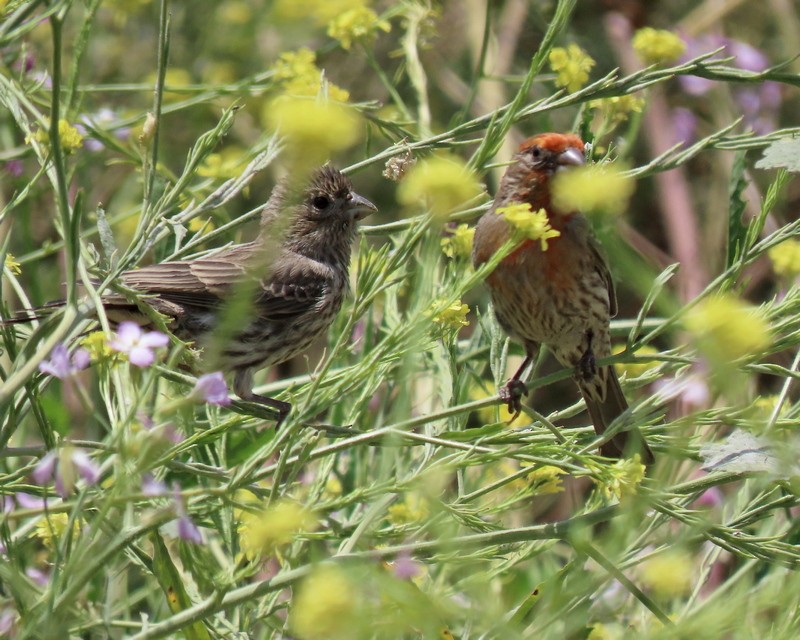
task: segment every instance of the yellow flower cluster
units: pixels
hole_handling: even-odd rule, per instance
[[[615,368],[619,375],[624,373],[629,377],[634,378],[642,375],[659,364],[657,360],[640,360],[635,362],[627,362],[615,363]],[[640,358],[660,353],[657,349],[649,345],[644,345],[636,351],[635,355]],[[613,350],[614,354],[620,353],[625,350],[623,345]]]
[[[577,45],[573,43],[566,48],[558,47],[551,49],[549,56],[549,61],[552,71],[557,74],[555,81],[557,86],[566,88],[570,92],[579,91],[588,81],[590,72],[595,62],[588,54]]]
[[[711,297],[701,302],[688,313],[685,322],[687,328],[694,336],[699,347],[711,361],[717,364],[723,364],[745,356],[758,353],[767,348],[771,341],[769,325],[761,312],[732,295],[724,294]]]
[[[407,524],[421,521],[427,518],[430,512],[429,504],[427,498],[417,493],[408,493],[402,501],[388,507],[388,518],[391,523],[397,525]]]
[[[224,149],[218,153],[212,153],[207,156],[202,164],[197,171],[198,176],[224,179],[228,179],[236,177],[240,175],[246,166],[247,162],[246,152],[239,147],[231,146]]]
[[[640,568],[640,576],[643,583],[658,597],[664,599],[670,599],[689,593],[692,588],[694,564],[690,555],[683,551],[667,551],[645,561]]]
[[[463,223],[458,225],[451,235],[440,240],[442,250],[447,257],[452,258],[469,258],[471,254],[475,231],[475,229],[467,224]]]
[[[503,215],[507,222],[529,240],[540,241],[542,251],[546,251],[548,247],[548,240],[560,236],[560,231],[553,229],[550,225],[547,213],[544,208],[532,213],[530,203],[515,203],[508,206],[497,208],[496,214]]]
[[[15,258],[11,253],[7,253],[4,262],[4,266],[11,274],[16,275],[21,275],[21,263],[17,262]]]
[[[362,6],[349,10],[333,19],[329,24],[327,33],[330,37],[339,41],[344,49],[349,50],[355,40],[368,40],[379,30],[386,32],[391,31],[391,24],[386,20],[381,20],[373,10],[366,6]]]
[[[641,113],[645,102],[643,98],[630,94],[593,100],[588,103],[588,107],[602,112],[605,118],[614,124],[626,121],[631,113]]]
[[[298,20],[305,21],[311,19],[318,25],[326,25],[339,16],[351,10],[361,8],[368,4],[367,0],[276,0],[274,4],[275,18],[286,20]]]
[[[645,476],[646,468],[642,463],[639,454],[635,454],[633,458],[618,460],[614,465],[607,469],[610,477],[604,479],[602,486],[603,491],[607,497],[615,497],[621,500],[636,495],[639,485]]]
[[[800,241],[792,239],[788,239],[769,249],[767,253],[773,265],[773,268],[776,274],[788,278],[796,278],[800,273]]]
[[[315,569],[299,586],[292,607],[292,611],[289,622],[293,635],[304,640],[336,640],[356,637],[360,637],[357,630],[361,625],[361,603],[357,593],[358,588],[344,571],[336,565],[326,564]]]
[[[61,149],[68,154],[82,147],[83,143],[83,137],[77,129],[64,119],[60,119],[58,123],[58,133]],[[34,141],[43,146],[48,146],[50,141],[48,128],[40,128],[26,138],[26,142]]]
[[[297,50],[282,53],[272,68],[275,79],[279,81],[281,90],[285,95],[300,97],[315,97],[319,95],[322,88],[323,71],[316,65],[316,53],[309,49],[304,47]],[[325,85],[327,95],[325,97],[338,102],[347,102],[349,98],[349,92],[328,81]]]
[[[35,528],[34,535],[41,540],[45,547],[51,551],[54,550],[59,541],[66,535],[69,527],[69,514],[65,513],[50,514],[40,519],[37,523]],[[80,518],[74,520],[71,534],[74,540],[80,535],[81,529]]]
[[[528,481],[534,489],[534,493],[538,495],[543,495],[559,493],[565,491],[560,477],[567,472],[553,465],[546,465],[533,470],[527,477]]]
[[[636,31],[633,38],[632,46],[641,60],[647,64],[659,64],[674,61],[684,53],[686,46],[679,36],[667,30],[660,30],[646,27]]]
[[[444,328],[459,329],[463,326],[468,326],[469,322],[466,318],[470,310],[469,306],[459,301],[442,308],[443,300],[436,300],[432,306],[435,311],[432,312],[431,317],[433,322],[440,325]]]
[[[398,187],[397,198],[402,205],[411,206],[423,202],[435,216],[443,217],[455,208],[480,194],[481,188],[475,175],[460,158],[450,155],[441,155],[417,162],[409,171]]]
[[[102,331],[94,331],[80,341],[80,345],[88,350],[92,362],[96,362],[114,357],[115,353],[108,345],[107,335]]]
[[[238,529],[241,550],[249,560],[273,554],[278,548],[291,542],[297,533],[305,531],[313,531],[318,523],[318,519],[309,511],[299,504],[288,501],[279,502],[268,508],[254,513],[243,511]]]
[[[580,211],[584,213],[602,212],[610,214],[622,214],[635,189],[635,181],[620,170],[616,164],[601,163],[576,168],[558,173],[554,178],[552,188],[554,205],[563,212]]]

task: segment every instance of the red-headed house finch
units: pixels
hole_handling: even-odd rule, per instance
[[[529,204],[531,212],[545,210],[551,227],[561,235],[548,239],[546,250],[540,241],[526,240],[500,263],[486,279],[497,322],[513,338],[524,346],[526,358],[521,367],[499,392],[511,411],[519,412],[521,397],[528,392],[520,377],[528,365],[535,360],[541,344],[546,345],[562,365],[572,369],[597,434],[601,436],[614,419],[629,407],[612,366],[596,366],[596,360],[611,354],[609,323],[617,311],[616,298],[609,270],[594,241],[587,220],[579,211],[560,211],[551,201],[551,181],[558,170],[584,164],[584,144],[576,134],[545,133],[530,138],[521,144],[512,164],[506,170],[491,208],[478,222],[474,238],[473,261],[476,268],[488,261],[512,236],[512,228],[497,209],[517,203]],[[637,429],[619,433],[601,446],[601,453],[611,458],[639,452],[645,463],[653,462],[652,453]]]
[[[310,182],[298,197],[292,197],[285,185],[277,186],[265,208],[258,238],[252,242],[232,246],[201,259],[166,262],[124,272],[121,277],[122,283],[144,294],[140,300],[168,318],[168,328],[181,340],[190,341],[212,354],[213,366],[234,374],[233,389],[240,398],[264,404],[278,411],[280,424],[292,408],[290,403],[253,393],[253,371],[283,362],[304,351],[329,328],[341,306],[348,289],[351,246],[359,220],[377,210],[373,204],[355,192],[349,179],[333,167],[326,165],[313,172]],[[145,327],[150,323],[138,305],[118,294],[103,296],[103,306],[113,324],[132,319]],[[237,292],[246,294],[244,311],[233,318],[226,317],[226,305],[236,303]],[[23,322],[37,316],[29,316],[9,321]]]

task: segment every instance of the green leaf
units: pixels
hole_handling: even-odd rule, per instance
[[[784,168],[791,172],[800,172],[800,138],[780,139],[773,143],[765,149],[762,159],[755,163],[755,167],[761,169]]]
[[[742,219],[747,205],[742,195],[747,185],[745,177],[745,151],[739,150],[735,156],[729,188],[728,236],[727,243],[726,266],[731,267],[746,249],[747,226]]]

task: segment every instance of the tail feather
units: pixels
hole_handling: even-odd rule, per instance
[[[601,436],[615,419],[628,409],[628,405],[613,367],[605,367],[598,371],[594,380],[587,382],[579,381],[579,386],[597,435]],[[620,458],[639,453],[644,464],[651,464],[654,460],[653,454],[639,430],[635,429],[620,432],[600,447],[601,454],[607,457]],[[602,384],[605,377],[605,397],[600,399],[597,391],[598,383]]]

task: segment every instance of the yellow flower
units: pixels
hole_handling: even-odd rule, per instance
[[[434,216],[443,217],[455,208],[476,197],[481,193],[481,188],[475,175],[460,158],[447,154],[419,161],[408,171],[406,176],[400,184],[397,193],[397,199],[403,205],[412,206],[422,202],[428,207]]]
[[[666,599],[688,594],[692,589],[693,577],[693,562],[691,556],[684,551],[667,551],[645,561],[640,568],[641,581],[658,597]]]
[[[773,269],[777,275],[789,278],[796,278],[800,273],[800,241],[793,239],[788,239],[769,249],[767,253],[773,264]]]
[[[557,86],[566,88],[570,92],[578,91],[588,82],[590,69],[596,64],[593,59],[577,45],[573,43],[566,48],[558,47],[554,48],[550,51],[549,58],[550,67],[557,75],[555,82]]]
[[[602,111],[605,117],[616,125],[628,119],[629,114],[634,113],[641,113],[645,102],[643,98],[630,94],[593,100],[588,103],[589,107],[596,110]]]
[[[274,7],[276,18],[287,20],[297,20],[306,21],[311,19],[318,25],[325,25],[337,17],[350,10],[359,8],[368,5],[367,0],[276,0]]]
[[[365,6],[361,6],[349,10],[333,19],[329,24],[327,33],[332,38],[340,41],[343,48],[347,50],[351,48],[353,41],[370,38],[378,29],[388,33],[391,28],[390,23],[386,20],[380,20],[373,10]]]
[[[289,622],[292,634],[303,640],[340,640],[361,637],[356,630],[363,626],[361,615],[364,604],[357,584],[352,581],[342,569],[334,565],[327,564],[317,567],[299,586],[292,605]]]
[[[210,177],[224,179],[228,179],[236,177],[241,174],[247,164],[247,158],[243,149],[236,147],[227,147],[218,153],[212,153],[207,156],[202,164],[198,167],[197,174],[203,177]]]
[[[163,100],[168,103],[180,101],[189,95],[185,92],[168,90],[177,88],[186,87],[192,84],[192,78],[190,73],[187,69],[173,67],[166,70],[164,81],[165,90],[163,94]],[[156,74],[150,74],[147,78],[147,82],[155,85],[157,78]]]
[[[619,460],[613,465],[605,470],[610,476],[603,479],[602,484],[603,491],[607,497],[615,497],[620,500],[636,495],[638,487],[645,476],[646,467],[641,462],[639,454],[635,454],[632,458]]]
[[[469,306],[459,301],[452,303],[442,309],[442,305],[444,301],[440,299],[435,301],[432,306],[431,318],[433,322],[438,324],[445,328],[459,329],[463,326],[468,326],[469,322],[466,318],[470,310]]]
[[[77,129],[64,119],[60,119],[58,123],[58,136],[62,150],[67,154],[71,153],[75,150],[81,148],[83,144],[83,137]],[[26,137],[26,142],[34,141],[43,146],[49,146],[50,139],[49,134],[49,122],[47,128],[41,127],[30,135]]]
[[[286,501],[281,501],[268,508],[254,513],[246,512],[242,514],[238,530],[240,541],[240,547],[247,558],[251,559],[272,554],[280,547],[292,542],[297,533],[305,531],[313,531],[318,523],[317,518],[309,511],[297,503]]]
[[[421,521],[428,517],[430,510],[427,498],[416,493],[411,493],[406,495],[402,501],[388,507],[388,518],[391,523],[397,525],[407,524]]]
[[[330,102],[296,98],[281,98],[271,102],[264,114],[267,125],[270,129],[279,131],[287,140],[287,147],[296,157],[309,165],[322,164],[333,152],[345,149],[355,144],[360,135],[361,123],[359,115],[352,109]]]
[[[771,341],[769,324],[760,311],[730,294],[722,294],[705,299],[688,312],[685,322],[687,329],[693,333],[700,349],[713,361],[718,364],[726,363],[745,356],[759,353],[768,347]]]
[[[440,243],[442,250],[447,257],[452,258],[469,258],[471,255],[475,229],[466,224],[459,224],[450,236],[441,239]]]
[[[629,377],[634,378],[642,375],[659,364],[657,360],[638,360],[635,362],[621,362],[615,363],[615,368],[618,374],[625,374]],[[643,345],[634,354],[639,358],[650,355],[656,355],[660,352],[655,348],[649,345]],[[621,345],[613,350],[614,355],[624,351],[624,346]]]
[[[686,46],[679,36],[667,30],[658,30],[650,27],[646,27],[636,31],[634,35],[632,45],[640,59],[647,64],[657,64],[670,62],[678,58],[684,53]]]
[[[316,65],[316,54],[305,46],[295,51],[285,52],[280,55],[278,60],[273,66],[274,77],[280,84],[281,88],[286,95],[301,97],[315,97],[319,95],[322,88],[323,71]],[[322,96],[338,102],[346,102],[349,98],[349,92],[327,81],[325,85],[327,96]]]
[[[0,0],[0,15],[4,15],[8,2],[8,0]]]
[[[59,540],[65,536],[69,525],[69,515],[65,513],[60,513],[49,515],[40,519],[37,523],[33,534],[40,539],[46,548],[52,551],[56,546]],[[73,539],[79,535],[81,531],[80,521],[77,517],[73,523],[72,535]]]
[[[80,345],[88,350],[92,361],[94,362],[107,359],[112,357],[116,354],[107,344],[107,335],[102,331],[96,331],[89,334],[80,341]]]
[[[618,166],[610,163],[601,163],[576,168],[558,173],[554,178],[552,188],[554,205],[562,211],[603,212],[610,214],[621,214],[625,209],[629,200],[635,189],[635,181],[622,173]]]
[[[253,18],[253,10],[247,2],[240,0],[227,0],[218,5],[216,15],[217,19],[226,24],[231,25],[247,25]]]
[[[626,634],[616,625],[605,625],[601,623],[594,623],[586,639],[587,640],[615,640],[623,638]]]
[[[496,214],[503,215],[507,222],[529,240],[540,241],[542,251],[548,251],[548,240],[561,236],[560,231],[553,229],[550,225],[547,213],[544,208],[532,213],[530,203],[516,203],[503,207],[497,208]]]
[[[550,465],[545,465],[534,470],[526,476],[528,481],[534,489],[534,493],[538,495],[543,495],[559,493],[565,491],[560,476],[565,474],[565,471],[557,467]]]
[[[21,275],[21,267],[20,263],[16,261],[15,257],[11,253],[7,253],[5,257],[4,266],[11,274],[16,275]]]
[[[215,225],[210,218],[203,219],[197,218],[192,218],[187,225],[189,231],[196,233],[200,233],[204,235],[215,229]]]

